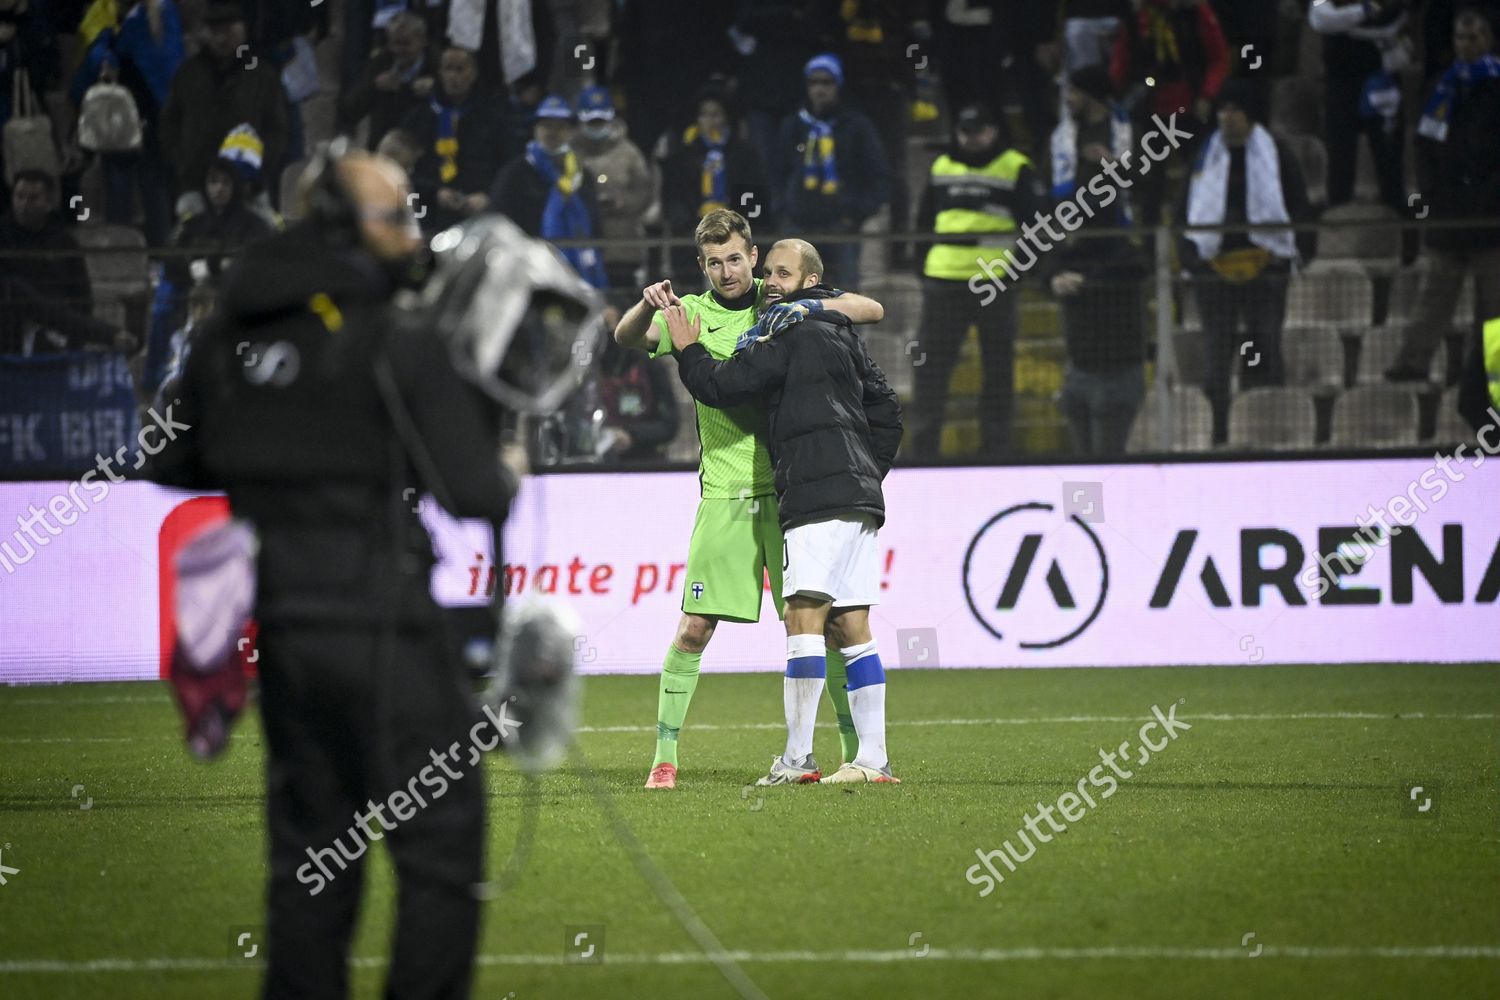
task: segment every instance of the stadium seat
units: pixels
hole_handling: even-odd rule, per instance
[[[1390,302],[1387,317],[1387,324],[1396,324],[1405,323],[1414,314],[1422,283],[1428,271],[1428,262],[1424,259],[1419,259],[1415,264],[1398,269],[1393,276]]]
[[[1415,395],[1407,389],[1392,385],[1365,385],[1348,390],[1334,401],[1330,446],[1342,448],[1370,448],[1410,446],[1417,444],[1419,409]]]
[[[282,169],[279,184],[281,213],[289,223],[298,219],[298,208],[295,194],[299,180],[310,161],[306,159],[300,159],[290,163]]]
[[[1404,333],[1403,327],[1388,325],[1369,329],[1359,341],[1355,383],[1359,385],[1376,385],[1384,382],[1384,372],[1392,366],[1400,352]],[[1436,353],[1433,360],[1437,361]]]
[[[1184,329],[1175,331],[1173,342],[1179,383],[1184,385],[1201,386],[1204,380],[1205,353],[1203,335],[1201,329]]]
[[[1171,452],[1209,451],[1212,445],[1212,412],[1208,399],[1201,390],[1194,387],[1175,387],[1167,391],[1167,405],[1170,411],[1170,439],[1166,451]],[[1163,451],[1160,441],[1162,390],[1155,388],[1148,394],[1133,426],[1127,445],[1127,451],[1133,454]]]
[[[1359,264],[1347,261],[1317,261],[1295,276],[1290,283],[1285,321],[1292,325],[1328,325],[1341,332],[1361,333],[1370,327],[1373,313],[1373,289],[1370,277]]]
[[[1260,387],[1238,393],[1232,400],[1229,413],[1228,443],[1231,448],[1254,450],[1287,450],[1313,447],[1316,435],[1316,410],[1311,396],[1301,389],[1284,387]]]
[[[1317,137],[1325,134],[1323,110],[1325,102],[1321,86],[1317,80],[1298,76],[1289,76],[1273,80],[1271,97],[1270,127],[1272,131],[1287,137],[1296,135]]]
[[[1359,228],[1337,225],[1321,228],[1319,236],[1318,255],[1320,261],[1355,260],[1360,262],[1373,274],[1393,274],[1399,265],[1401,248],[1400,216],[1384,205],[1352,203],[1331,208],[1322,215],[1321,223],[1358,223]]]
[[[1460,442],[1475,440],[1475,431],[1457,411],[1458,387],[1454,386],[1444,391],[1438,404],[1434,433],[1431,440],[1439,445],[1451,445]]]
[[[96,299],[128,299],[146,296],[149,291],[149,266],[144,235],[133,226],[105,225],[75,227],[74,235],[85,252],[85,261],[92,291]]]
[[[1294,326],[1283,329],[1282,349],[1286,385],[1306,388],[1316,393],[1339,389],[1344,385],[1345,355],[1343,340],[1332,327],[1316,325]]]

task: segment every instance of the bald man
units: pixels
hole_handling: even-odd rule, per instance
[[[447,349],[434,335],[395,325],[388,304],[395,290],[420,278],[420,240],[408,206],[406,174],[384,157],[352,152],[302,187],[303,221],[246,250],[226,276],[219,312],[196,335],[169,419],[176,436],[154,460],[151,476],[163,484],[226,492],[233,515],[254,525],[259,540],[255,614],[267,775],[269,867],[266,997],[341,997],[347,994],[347,957],[361,894],[363,860],[374,841],[385,840],[400,888],[386,997],[466,998],[477,934],[484,826],[482,750],[499,742],[473,710],[464,669],[452,650],[428,586],[434,551],[413,499],[431,493],[455,516],[489,519],[498,538],[517,480],[497,467],[498,417],[453,369]]]

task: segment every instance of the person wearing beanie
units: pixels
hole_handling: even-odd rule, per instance
[[[844,77],[842,63],[835,54],[825,53],[809,59],[803,70],[806,98],[804,108],[783,120],[770,160],[770,175],[781,223],[787,230],[820,234],[837,233],[857,234],[861,225],[889,201],[892,181],[886,153],[869,118],[839,101]],[[860,243],[854,239],[843,242],[824,239],[818,244],[827,268],[826,279],[839,287],[852,288],[858,285]]]
[[[1121,190],[1112,204],[1084,219],[1073,236],[1056,248],[1057,271],[1050,279],[1050,288],[1059,301],[1068,363],[1057,404],[1068,423],[1074,452],[1092,457],[1123,454],[1133,422],[1144,399],[1145,317],[1145,280],[1149,272],[1145,256],[1127,235],[1084,236],[1089,230],[1124,229],[1133,223],[1128,191]],[[1058,206],[1111,181],[1102,178],[1106,161],[1122,162],[1133,146],[1133,131],[1127,116],[1114,98],[1112,82],[1104,66],[1092,63],[1072,72],[1065,89],[1064,117],[1052,137],[1053,203]]]
[[[658,216],[656,172],[639,147],[629,139],[625,123],[618,118],[609,89],[592,85],[581,92],[577,101],[577,115],[580,125],[574,141],[584,171],[595,178],[602,235],[608,239],[638,241],[644,239],[644,224]],[[604,251],[604,264],[612,286],[634,287],[644,285],[644,274],[636,274],[645,264],[640,250],[627,246]]]
[[[1316,231],[1295,232],[1291,228],[1233,232],[1187,231],[1179,246],[1180,259],[1189,272],[1202,317],[1206,389],[1213,411],[1213,441],[1217,444],[1227,441],[1232,369],[1241,362],[1241,388],[1282,385],[1284,381],[1281,340],[1285,318],[1289,280],[1295,263],[1312,258],[1316,243]],[[1314,221],[1303,175],[1295,154],[1257,121],[1259,89],[1248,80],[1234,79],[1225,84],[1218,97],[1218,129],[1204,141],[1177,216],[1191,227],[1303,223]]]
[[[203,208],[183,220],[172,235],[169,245],[174,248],[192,248],[197,252],[192,260],[205,262],[207,275],[217,276],[229,258],[239,249],[249,243],[272,234],[276,230],[248,203],[246,172],[243,161],[221,155],[208,166],[201,192]],[[174,256],[168,259],[166,275],[178,289],[185,290],[192,285],[190,258]]]
[[[172,81],[161,115],[159,131],[164,158],[175,168],[178,194],[198,190],[227,133],[242,123],[254,129],[263,144],[262,162],[264,175],[278,178],[289,136],[287,103],[279,74],[269,59],[247,47],[245,23],[239,2],[214,0],[206,10],[207,43],[199,53],[184,61]]]

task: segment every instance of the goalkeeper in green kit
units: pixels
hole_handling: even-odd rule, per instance
[[[689,546],[680,621],[663,663],[660,685],[656,753],[645,788],[675,789],[678,765],[677,740],[697,683],[702,656],[720,621],[757,622],[760,616],[766,573],[778,619],[784,612],[781,581],[783,547],[767,439],[767,412],[757,405],[721,410],[696,404],[701,451],[700,479],[701,498]],[[697,261],[710,286],[704,293],[677,298],[668,280],[649,286],[618,323],[614,337],[622,346],[646,349],[654,358],[673,352],[661,309],[681,304],[689,319],[701,316],[701,343],[717,360],[731,357],[760,317],[779,326],[794,323],[805,314],[797,307],[761,301],[763,284],[753,276],[758,258],[747,219],[730,209],[717,209],[706,214],[696,229]],[[827,649],[827,689],[835,708],[844,760],[853,760],[859,746],[844,685],[845,665],[837,649]],[[885,314],[878,302],[847,292],[819,303],[860,323],[877,323]]]

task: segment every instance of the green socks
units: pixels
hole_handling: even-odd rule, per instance
[[[656,750],[653,768],[662,763],[678,764],[678,737],[699,678],[702,654],[685,653],[670,644],[660,677]],[[853,761],[858,752],[859,743],[849,706],[849,696],[846,686],[846,663],[838,648],[828,646],[826,655],[827,671],[826,689],[836,715],[842,752],[844,761]]]
[[[838,725],[840,740],[844,762],[853,761],[858,752],[859,742],[849,705],[849,695],[846,685],[846,665],[844,657],[838,648],[828,645],[826,652],[826,689],[833,705]]]
[[[653,768],[663,763],[677,764],[678,736],[698,681],[702,654],[681,652],[675,645],[669,645],[660,679],[656,752]],[[847,715],[847,693],[844,693],[844,711]],[[842,659],[840,665],[842,677]]]

